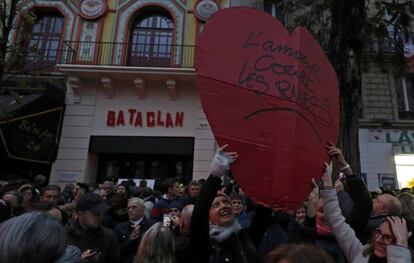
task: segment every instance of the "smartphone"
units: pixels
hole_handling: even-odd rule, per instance
[[[170,227],[171,222],[171,218],[170,218],[169,214],[164,214],[163,217],[163,226]]]
[[[320,178],[317,182],[319,189],[323,189],[324,187],[324,182],[322,178]]]
[[[339,179],[343,182],[347,181],[346,180],[346,177],[344,173],[342,172],[340,172],[339,177]]]

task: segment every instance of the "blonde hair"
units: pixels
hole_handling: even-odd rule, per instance
[[[175,261],[174,241],[172,233],[169,228],[164,226],[160,222],[155,224],[150,228],[146,232],[143,237],[138,248],[138,251],[134,261],[134,263],[174,263]]]

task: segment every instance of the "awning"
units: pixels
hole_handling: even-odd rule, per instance
[[[9,95],[4,95],[0,96],[0,102],[6,112],[6,116],[0,119],[0,138],[4,149],[8,157],[13,159],[47,164],[53,162],[56,157],[56,153],[60,135],[64,109],[64,89],[55,86],[49,83],[30,82],[20,95],[18,100],[15,96]],[[32,89],[31,87],[40,86],[44,87],[41,89]],[[2,85],[8,87],[14,85],[8,83],[8,85]]]
[[[178,155],[193,155],[194,149],[194,137],[149,137],[127,136],[91,136],[89,151],[92,153],[98,153],[102,154],[104,153],[137,154],[155,154]]]

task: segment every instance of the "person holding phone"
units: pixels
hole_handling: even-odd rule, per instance
[[[102,227],[102,215],[109,207],[99,195],[94,193],[87,193],[80,196],[76,204],[76,209],[77,219],[72,221],[67,227],[68,244],[78,247],[82,252],[82,261],[85,262],[108,263],[119,262],[120,260],[118,243],[115,235],[112,230]]]

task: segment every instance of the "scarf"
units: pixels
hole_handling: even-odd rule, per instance
[[[232,234],[240,230],[242,228],[241,227],[237,221],[238,220],[234,220],[234,223],[231,225],[227,227],[222,227],[212,224],[210,226],[210,232],[209,230],[210,236],[211,238],[219,242],[221,242],[225,240]]]

